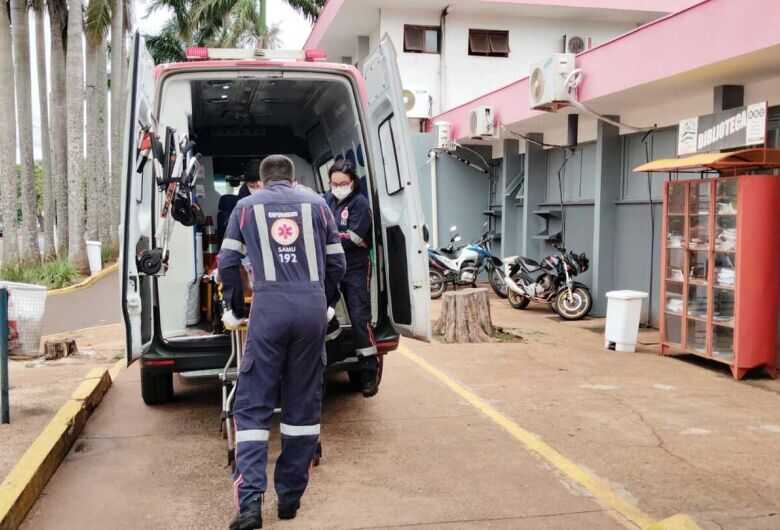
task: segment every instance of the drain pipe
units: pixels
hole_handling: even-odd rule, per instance
[[[449,13],[451,6],[448,4],[442,11],[440,15],[440,60],[440,77],[439,82],[440,113],[447,109],[446,100],[447,96],[446,85],[446,81],[447,77],[446,72],[446,34],[446,19]]]
[[[438,166],[438,154],[434,151],[429,151],[430,161],[430,171],[431,193],[431,201],[432,215],[431,224],[432,238],[431,242],[434,249],[439,249],[438,216],[437,180]]]

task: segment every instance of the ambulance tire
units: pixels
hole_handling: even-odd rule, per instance
[[[173,383],[173,374],[169,372],[165,373],[155,372],[141,367],[141,388],[143,401],[148,405],[157,405],[169,402],[173,399],[174,392]]]

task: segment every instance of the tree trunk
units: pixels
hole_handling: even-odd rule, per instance
[[[21,230],[22,239],[21,256],[24,261],[39,261],[41,257],[38,244],[38,230],[34,170],[31,82],[30,43],[29,34],[28,7],[27,0],[11,0],[11,15],[15,70],[17,109],[17,122],[21,168],[20,180],[21,188],[22,221]]]
[[[83,31],[82,0],[71,0],[68,19],[68,36],[66,62],[67,85],[66,89],[67,97],[68,195],[68,255],[70,260],[80,272],[88,269],[84,236],[84,208],[83,171],[84,163],[83,150],[84,128],[84,80],[83,61],[84,57],[82,37]]]
[[[44,8],[42,4],[35,14],[37,75],[39,92],[40,114],[40,128],[43,168],[43,181],[42,185],[44,230],[44,244],[43,253],[45,260],[55,256],[56,252],[54,238],[55,204],[54,196],[55,190],[55,185],[53,180],[48,109],[48,96],[45,47]]]
[[[105,249],[111,246],[112,231],[111,216],[111,209],[105,199],[109,193],[110,174],[108,149],[109,145],[108,134],[108,87],[107,64],[107,52],[106,39],[104,35],[98,48],[97,57],[97,94],[96,98],[97,130],[96,158],[98,195],[101,199],[98,214],[99,238]]]
[[[97,66],[98,44],[87,38],[86,61],[86,78],[85,97],[90,106],[86,118],[87,150],[85,158],[84,174],[86,181],[86,236],[88,240],[98,241],[98,211],[101,207],[97,197],[98,179],[98,139],[99,131],[97,110],[95,106],[97,102]]]
[[[123,108],[122,103],[122,96],[124,83],[122,79],[124,54],[124,41],[123,0],[112,0],[111,39],[111,88],[110,92],[111,102],[110,124],[111,130],[111,188],[109,206],[111,213],[110,235],[112,246],[117,244],[118,229],[120,209],[121,179],[121,132]]]
[[[434,325],[434,333],[442,336],[444,341],[448,343],[472,343],[489,342],[491,337],[494,333],[491,317],[488,290],[484,288],[475,288],[445,293],[443,297],[443,304],[439,320]]]
[[[17,219],[17,205],[16,136],[15,101],[15,90],[10,19],[4,3],[0,12],[0,115],[6,116],[4,127],[0,128],[0,194],[2,201],[3,235],[3,253],[0,257],[3,263],[7,265],[17,262],[19,258]]]
[[[56,229],[56,236],[57,252],[60,258],[67,256],[68,246],[68,224],[67,145],[66,88],[65,24],[65,6],[62,0],[49,0],[48,5],[50,22],[51,88],[51,107],[50,140],[52,151],[52,179],[55,191]]]

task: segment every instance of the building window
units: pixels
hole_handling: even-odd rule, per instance
[[[440,28],[435,26],[426,26],[404,25],[404,52],[411,53],[425,53],[436,54],[440,53]]]
[[[488,30],[481,30],[469,29],[469,55],[479,56],[502,57],[508,57],[510,51],[508,39],[509,35],[508,31]]]

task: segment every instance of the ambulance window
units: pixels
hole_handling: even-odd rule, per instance
[[[335,162],[335,160],[331,159],[326,161],[318,166],[318,173],[320,180],[323,193],[324,192],[330,191],[329,176],[328,172]]]
[[[386,187],[389,195],[393,195],[402,189],[402,186],[395,139],[395,135],[392,125],[393,114],[380,125],[379,130],[380,146],[385,176]]]

